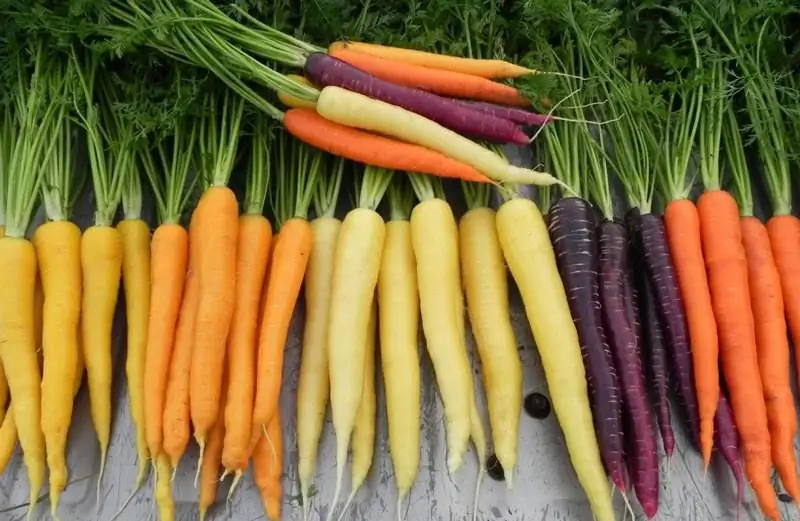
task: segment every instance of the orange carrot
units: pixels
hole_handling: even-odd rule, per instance
[[[267,436],[261,436],[252,454],[254,480],[259,489],[266,517],[270,520],[279,520],[281,516],[282,496],[283,442],[280,410],[278,411],[267,428]]]
[[[288,135],[284,134],[278,142],[278,160],[280,164],[276,169],[279,175],[278,184],[278,221],[280,225],[280,238],[276,243],[272,257],[259,333],[256,390],[253,418],[254,424],[266,429],[277,410],[282,381],[284,349],[293,311],[299,295],[313,243],[313,237],[307,214],[322,161],[322,154],[313,152],[309,147],[295,141],[291,142],[293,149],[288,165],[286,151],[289,141]]]
[[[183,296],[188,254],[188,233],[180,224],[166,223],[159,226],[154,233],[151,245],[151,292],[153,296],[149,321],[145,368],[145,424],[148,446],[151,454],[156,455],[162,451],[163,435],[164,402],[175,336],[175,330]]]
[[[471,59],[396,47],[358,42],[349,42],[340,41],[332,43],[329,47],[329,52],[332,53],[340,49],[347,49],[369,55],[434,69],[438,69],[491,79],[514,78],[529,74],[534,74],[538,72],[502,60],[486,59]]]
[[[200,521],[204,521],[209,508],[216,500],[219,477],[219,471],[225,433],[224,416],[224,408],[219,408],[219,416],[208,432],[208,438],[205,456],[200,463],[198,471],[200,477],[198,506]],[[221,398],[224,402],[228,387],[229,378],[224,373],[221,384]]]
[[[416,64],[387,59],[349,49],[345,46],[329,51],[330,55],[370,74],[378,78],[397,84],[420,89],[446,96],[520,107],[528,107],[532,104],[514,87],[474,75],[440,69],[430,68]]]
[[[238,204],[235,194],[227,185],[235,162],[244,102],[229,91],[225,89],[223,94],[210,94],[205,102],[207,120],[201,129],[200,151],[207,161],[200,168],[213,176],[210,187],[206,189],[198,204],[194,215],[202,239],[198,245],[198,259],[199,295],[195,328],[195,338],[190,375],[190,411],[195,437],[201,449],[200,460],[202,461],[206,439],[224,404],[220,400],[224,360],[236,296],[236,266],[238,235]],[[220,113],[223,120],[218,121]]]
[[[743,243],[746,251],[751,299],[760,369],[771,438],[772,460],[787,491],[793,498],[800,498],[800,485],[797,474],[797,462],[794,451],[794,439],[797,432],[797,421],[793,395],[791,390],[789,369],[790,359],[786,322],[779,274],[772,254],[768,232],[763,223],[753,216],[745,216],[741,220]]]
[[[788,213],[771,217],[766,224],[775,261],[780,275],[781,286],[783,290],[785,311],[791,335],[795,346],[800,346],[800,219]],[[796,356],[797,374],[800,375],[800,356]]]
[[[700,224],[697,208],[691,200],[682,198],[671,200],[664,212],[665,225],[672,258],[685,308],[690,336],[695,385],[697,394],[700,423],[700,434],[701,450],[706,468],[710,460],[713,443],[713,422],[719,400],[719,380],[718,359],[719,353],[716,323],[706,273],[702,244]]]
[[[252,424],[255,383],[256,342],[258,337],[259,309],[272,236],[271,223],[262,214],[269,178],[267,138],[268,134],[264,119],[259,119],[253,139],[251,160],[243,215],[239,219],[239,235],[237,253],[237,269],[236,300],[228,348],[228,372],[230,380],[225,408],[225,436],[222,457],[225,473],[234,472],[236,476],[229,495],[235,490],[249,459],[248,447],[252,433]]]
[[[298,108],[287,111],[284,117],[283,123],[287,130],[301,141],[335,155],[361,163],[381,167],[386,169],[428,174],[446,178],[451,178],[474,182],[491,183],[490,179],[473,167],[427,148],[399,141],[393,139],[335,123],[324,118],[312,110]]]

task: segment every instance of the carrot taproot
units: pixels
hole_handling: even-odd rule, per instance
[[[253,413],[253,423],[265,430],[278,407],[283,371],[284,350],[292,316],[301,288],[313,244],[313,236],[307,217],[308,211],[322,164],[322,156],[301,143],[292,143],[285,132],[277,142],[276,167],[275,171],[279,173],[276,204],[278,216],[276,224],[279,228],[279,236],[271,256],[269,278],[263,303],[258,344],[256,391]]]
[[[198,470],[199,482],[198,512],[200,521],[204,521],[208,511],[216,500],[219,478],[219,473],[225,433],[224,407],[219,407],[218,412],[218,417],[208,432],[207,443],[204,456],[199,463],[200,466]],[[227,374],[227,368],[223,368],[223,372],[221,396],[223,402],[226,397],[229,381]]]
[[[773,255],[779,274],[784,300],[785,312],[791,336],[795,346],[800,345],[800,219],[790,213],[774,214],[766,223]],[[800,357],[796,361],[796,372],[800,376]]]
[[[210,93],[204,102],[207,108],[198,143],[201,154],[205,160],[201,166],[202,170],[213,173],[210,186],[205,189],[193,216],[197,220],[198,232],[202,237],[197,249],[199,288],[190,376],[190,411],[195,438],[200,446],[200,461],[202,462],[205,444],[209,431],[217,420],[224,403],[220,401],[223,367],[236,297],[236,269],[238,234],[238,204],[235,194],[227,185],[236,159],[241,122],[243,115],[243,101],[227,90],[222,93]]]
[[[70,219],[75,190],[79,190],[79,176],[74,175],[73,141],[74,125],[63,123],[57,134],[51,136],[54,144],[42,191],[47,222],[36,229],[32,241],[37,253],[43,298],[42,317],[42,334],[43,370],[41,386],[42,390],[42,426],[49,470],[49,492],[52,516],[56,519],[60,496],[67,484],[68,476],[65,454],[68,433],[72,418],[73,396],[69,391],[74,385],[79,347],[78,339],[81,305],[81,231]]]
[[[491,59],[476,59],[459,57],[404,48],[359,42],[347,41],[336,41],[329,46],[329,52],[335,52],[340,49],[346,49],[369,55],[399,62],[403,62],[425,67],[460,73],[490,79],[514,78],[539,72],[503,60]]]
[[[117,226],[122,239],[123,253],[122,278],[125,298],[127,333],[126,372],[130,412],[135,432],[136,445],[139,464],[135,485],[135,490],[141,486],[145,477],[150,456],[145,433],[145,369],[151,294],[150,280],[151,270],[150,243],[150,226],[141,218],[142,202],[141,178],[137,175],[129,175],[122,200],[125,217]]]
[[[333,174],[320,179],[313,199],[316,217],[311,223],[313,242],[304,283],[306,307],[297,391],[297,419],[298,475],[303,508],[303,521],[307,520],[310,510],[310,500],[309,493],[316,467],[318,447],[324,426],[330,388],[327,349],[327,335],[330,295],[336,245],[341,222],[334,214],[336,208],[343,171],[344,161],[338,160]]]
[[[475,75],[427,67],[410,63],[391,60],[350,49],[346,45],[329,51],[330,55],[366,72],[376,77],[398,84],[421,89],[441,95],[513,106],[526,107],[531,103],[514,87]]]
[[[347,459],[347,454],[357,419],[362,397],[369,318],[380,267],[385,235],[384,219],[375,211],[387,189],[392,172],[368,166],[364,171],[360,187],[357,207],[349,211],[342,223],[337,241],[331,287],[329,323],[326,342],[329,362],[330,396],[334,430],[336,437],[336,480],[333,497],[327,519],[331,520],[338,501]]]
[[[248,447],[252,432],[253,408],[256,384],[255,373],[259,319],[259,309],[269,256],[272,236],[272,226],[268,219],[262,215],[269,179],[269,155],[267,126],[261,118],[254,132],[243,214],[239,219],[239,234],[237,251],[236,298],[228,347],[228,373],[230,378],[225,407],[225,436],[223,444],[222,463],[226,473],[234,473],[235,477],[228,496],[235,490],[249,459]]]
[[[0,474],[2,474],[13,456],[16,446],[18,438],[18,433],[13,408],[9,407],[7,411],[4,410],[4,416],[3,420],[0,424]]]
[[[377,321],[377,303],[373,302],[369,313],[366,340],[363,387],[361,399],[351,441],[352,467],[351,491],[343,507],[338,519],[342,520],[354,498],[365,482],[372,466],[375,449],[376,415],[375,374],[375,360]]]
[[[506,158],[455,132],[431,120],[410,111],[391,104],[334,86],[323,87],[317,102],[316,112],[328,120],[344,125],[393,137],[403,141],[432,149],[458,161],[471,165],[486,176],[497,181],[521,184],[534,184],[548,186],[559,183],[557,179],[545,172],[540,172],[511,165]]]
[[[700,220],[703,249],[720,343],[720,358],[724,376],[729,388],[731,405],[742,444],[746,471],[763,512],[770,519],[779,519],[775,492],[770,482],[770,471],[772,466],[770,437],[757,350],[757,344],[748,278],[748,270],[738,206],[734,198],[727,192],[721,190],[719,154],[727,100],[721,95],[726,87],[725,71],[721,63],[713,68],[712,94],[718,93],[717,98],[708,102],[701,117],[700,138],[700,172],[705,191],[698,200],[697,206]]]
[[[460,254],[462,261],[462,274],[467,303],[467,309],[480,358],[487,398],[491,430],[496,455],[503,469],[508,488],[512,487],[517,458],[517,449],[519,434],[519,420],[522,408],[522,368],[513,331],[511,327],[505,264],[497,237],[494,211],[487,207],[489,191],[477,186],[465,185],[463,187],[470,209],[459,221]]]
[[[670,152],[663,155],[660,168],[665,173],[656,177],[656,184],[667,202],[664,212],[664,223],[671,257],[684,305],[690,341],[695,385],[697,397],[700,434],[700,447],[706,469],[710,460],[713,443],[713,434],[717,405],[719,401],[719,354],[717,330],[707,278],[702,246],[701,231],[697,207],[689,197],[692,182],[687,182],[688,166],[693,151],[703,105],[703,85],[688,90],[684,108],[674,112],[675,123],[668,127]]]
[[[268,520],[275,521],[281,519],[281,508],[283,499],[282,476],[284,454],[281,418],[281,414],[278,410],[267,428],[267,435],[259,437],[252,453],[253,471],[254,480],[259,490],[264,511]]]
[[[301,141],[332,154],[364,164],[401,171],[430,174],[440,177],[491,184],[492,180],[484,175],[475,168],[431,149],[360,130],[352,127],[333,122],[308,109],[299,108],[287,111],[283,123],[287,130]]]
[[[408,218],[411,210],[413,195],[405,179],[401,178],[393,183],[388,190],[391,212],[391,219],[386,225],[386,234],[377,288],[381,362],[386,397],[389,445],[398,492],[396,509],[399,517],[403,500],[408,494],[417,476],[420,458],[420,427],[421,423],[420,364],[418,351],[419,301],[415,260]]]
[[[158,510],[160,521],[172,521],[175,516],[175,506],[170,485],[170,462],[168,457],[165,453],[161,452],[154,456],[155,476],[156,481],[155,490],[155,500]]]
[[[570,313],[565,290],[560,278],[554,252],[543,217],[534,203],[525,199],[511,199],[501,205],[496,214],[497,231],[505,259],[520,290],[525,309],[543,364],[551,399],[566,440],[567,449],[579,481],[589,500],[593,513],[599,521],[611,521],[615,519],[608,482],[606,478],[595,433],[589,401],[584,367],[577,332]]]

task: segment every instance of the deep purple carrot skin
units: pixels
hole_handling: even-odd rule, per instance
[[[578,332],[586,372],[590,403],[592,407],[599,447],[605,468],[615,486],[622,491],[627,490],[624,457],[624,440],[619,382],[612,355],[603,331],[598,282],[598,257],[595,219],[592,207],[586,200],[576,197],[567,197],[559,200],[550,207],[548,229],[555,252],[561,277],[567,293],[571,313]]]
[[[551,116],[539,114],[515,107],[510,107],[486,102],[482,102],[463,100],[452,98],[446,98],[460,105],[482,113],[509,120],[520,125],[541,126],[548,124],[555,119]]]
[[[308,56],[304,70],[309,80],[320,86],[338,86],[357,93],[401,107],[430,119],[454,131],[478,139],[501,143],[530,144],[530,139],[513,121],[469,108],[450,99],[419,89],[398,85],[375,77],[345,62],[324,53],[313,53]]]
[[[719,403],[714,420],[714,444],[716,449],[720,452],[730,468],[736,482],[737,490],[737,520],[740,507],[742,505],[744,490],[744,479],[739,450],[738,435],[733,418],[733,414],[727,399],[724,394],[721,394]]]
[[[631,249],[634,280],[636,287],[638,314],[643,325],[640,329],[640,345],[644,346],[641,355],[644,361],[646,378],[652,399],[655,404],[656,416],[665,453],[669,458],[674,454],[675,438],[671,423],[671,413],[669,397],[669,367],[664,342],[662,325],[657,310],[651,281],[647,274],[642,257],[642,247],[638,238],[640,237],[641,217],[637,209],[633,209],[625,218],[631,240]]]
[[[625,422],[626,462],[636,496],[648,518],[653,518],[658,511],[659,499],[659,472],[656,435],[653,429],[653,413],[647,397],[642,363],[639,354],[635,327],[632,321],[630,304],[626,303],[625,279],[629,264],[627,234],[624,225],[605,220],[599,227],[599,288],[604,329],[613,355],[619,378]]]
[[[663,224],[661,217],[653,214],[643,214],[641,218],[640,236],[643,258],[651,281],[656,305],[662,322],[667,353],[672,365],[679,402],[682,408],[682,412],[689,426],[695,446],[699,448],[699,421],[697,401],[693,379],[692,361],[683,304],[676,280]]]

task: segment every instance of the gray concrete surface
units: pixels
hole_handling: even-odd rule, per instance
[[[563,439],[554,414],[541,421],[522,414],[518,464],[514,490],[507,490],[505,484],[486,478],[479,496],[478,519],[488,521],[592,521],[590,508],[571,468]],[[77,399],[69,443],[68,460],[71,482],[61,499],[60,520],[109,521],[133,490],[137,467],[124,372],[124,309],[120,305],[114,335],[115,370],[113,431],[106,472],[100,487],[99,510],[96,506],[96,484],[99,468],[99,452],[89,414],[88,394],[84,385]],[[420,472],[410,497],[401,509],[403,518],[412,521],[446,521],[471,519],[476,472],[474,453],[470,453],[463,468],[453,477],[446,472],[444,417],[429,360],[421,343],[423,369],[423,404]],[[735,484],[717,454],[706,477],[698,454],[688,443],[683,429],[676,425],[678,447],[671,463],[661,458],[660,508],[657,519],[663,521],[705,521],[736,519]],[[357,496],[357,501],[342,521],[390,521],[396,519],[396,494],[388,448],[385,406],[380,381],[376,454],[369,480]],[[294,413],[303,309],[301,301],[295,315],[285,359],[285,382],[281,402],[285,426],[284,501],[283,520],[302,520],[297,479]],[[512,287],[512,318],[524,367],[524,392],[548,393],[541,365],[518,295]],[[249,474],[226,507],[227,482],[219,488],[218,502],[207,518],[212,521],[250,521],[264,518],[257,491]],[[0,479],[0,521],[22,521],[25,517],[28,486],[22,459],[18,452]],[[329,422],[323,435],[310,520],[325,519],[333,492],[334,470],[334,435]],[[192,445],[184,458],[175,481],[176,520],[191,521],[197,520],[196,491],[192,485],[198,449]],[[152,476],[117,519],[124,521],[141,521],[155,517]],[[741,520],[762,519],[748,490]],[[87,196],[79,206],[78,223],[86,226],[91,220],[91,202]],[[46,488],[32,521],[50,519]],[[799,513],[793,505],[781,504],[783,519],[796,519]],[[616,499],[618,518],[623,520],[625,508],[618,495]],[[479,367],[474,360],[474,374],[478,383]],[[473,339],[468,335],[469,349],[474,352]],[[636,519],[645,519],[636,506]],[[479,404],[485,415],[485,403]]]

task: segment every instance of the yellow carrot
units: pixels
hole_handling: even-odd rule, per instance
[[[144,412],[144,376],[148,321],[150,306],[150,227],[141,217],[142,194],[140,177],[136,175],[130,175],[122,199],[125,217],[117,226],[122,239],[123,253],[122,278],[124,288],[127,331],[126,372],[128,387],[130,414],[133,422],[139,466],[134,489],[139,489],[144,479],[149,457],[145,435]]]
[[[386,396],[390,449],[398,491],[397,508],[399,519],[402,501],[408,494],[416,478],[419,469],[420,449],[421,402],[420,391],[420,366],[418,350],[419,300],[415,259],[412,244],[410,224],[408,220],[412,197],[409,187],[401,188],[406,179],[401,179],[388,188],[392,217],[386,225],[386,235],[377,291],[378,299],[380,341],[382,371]]]
[[[565,290],[556,265],[555,256],[544,219],[534,203],[525,199],[512,199],[501,206],[496,215],[497,232],[504,257],[519,288],[528,318],[543,365],[554,409],[564,434],[568,451],[579,481],[588,497],[596,521],[611,521],[615,519],[608,482],[601,460],[589,405],[586,378],[577,333],[570,313]]]

